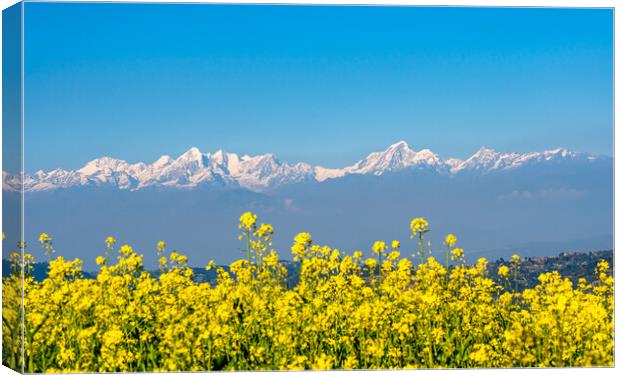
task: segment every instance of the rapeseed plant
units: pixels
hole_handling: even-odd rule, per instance
[[[105,255],[97,258],[99,270],[94,280],[83,277],[82,260],[50,259],[48,277],[39,283],[29,273],[35,258],[22,252],[11,255],[14,273],[3,279],[3,362],[14,368],[24,365],[26,372],[183,371],[306,369],[362,369],[577,366],[613,366],[614,340],[613,281],[607,262],[598,263],[596,282],[579,281],[577,287],[556,272],[541,274],[537,286],[518,292],[516,287],[520,258],[514,255],[510,265],[498,269],[504,285],[497,284],[488,274],[486,258],[467,266],[462,249],[456,247],[456,235],[445,236],[446,261],[443,265],[425,251],[424,234],[429,231],[428,221],[418,217],[410,222],[411,237],[416,239],[421,262],[418,266],[400,253],[406,245],[394,240],[390,250],[384,241],[375,242],[367,259],[359,249],[351,254],[315,242],[310,234],[302,231],[294,239],[291,251],[300,269],[299,283],[287,287],[287,271],[272,246],[273,226],[259,222],[256,215],[248,211],[239,218],[240,239],[246,244],[247,257],[232,263],[228,270],[209,262],[207,269],[217,269],[217,283],[195,283],[187,257],[177,251],[168,252],[162,240],[156,246],[161,271],[156,277],[144,270],[142,256],[126,244],[116,250],[114,237],[106,239]],[[42,234],[41,242],[51,259],[51,236]],[[24,358],[20,351],[23,330]],[[20,303],[23,290],[24,310]]]

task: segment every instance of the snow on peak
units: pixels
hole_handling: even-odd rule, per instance
[[[348,173],[353,173],[364,174],[371,173],[376,175],[380,175],[386,172],[396,171],[413,167],[441,167],[443,164],[438,155],[427,149],[417,152],[410,148],[408,144],[404,141],[400,141],[388,147],[385,151],[372,153],[349,168]]]
[[[171,163],[174,159],[167,155],[162,155],[158,160],[153,163],[153,166],[160,167],[162,167]]]
[[[410,148],[407,142],[403,140],[401,140],[389,146],[388,149],[410,149]]]
[[[442,163],[442,162],[438,155],[432,152],[432,151],[428,149],[424,149],[418,152],[417,152],[414,158],[414,162],[419,163],[423,163],[429,165],[438,165]]]
[[[551,150],[539,152],[518,153],[514,152],[498,152],[492,149],[482,147],[469,158],[459,163],[454,161],[451,164],[451,172],[456,173],[467,170],[485,173],[497,170],[509,170],[518,168],[527,164],[547,161],[558,161],[568,159],[579,159],[592,157],[585,154],[571,152],[564,148],[559,148]]]
[[[128,165],[124,160],[115,159],[110,157],[102,157],[93,160],[87,163],[84,167],[79,170],[79,172],[86,175],[90,175],[98,173],[110,173],[114,171],[126,169]]]
[[[202,161],[202,156],[203,156],[200,150],[196,147],[191,147],[190,149],[181,155],[177,161],[181,160],[184,161]]]
[[[227,169],[227,166],[230,154],[226,153],[222,150],[218,150],[212,154],[210,153],[205,154],[205,155],[208,160],[209,164],[214,165],[220,168],[224,168]]]
[[[573,152],[570,151],[564,148],[556,148],[556,149],[545,151],[542,153],[545,158],[562,157],[560,158],[572,157],[577,156],[577,153]]]
[[[482,147],[472,155],[469,159],[473,160],[486,161],[495,159],[499,154],[496,150],[490,148],[484,147]]]
[[[109,157],[94,159],[80,169],[73,171],[58,169],[49,172],[39,171],[31,175],[24,175],[24,186],[27,191],[38,191],[77,186],[97,186],[108,185],[123,189],[137,190],[148,187],[193,188],[206,183],[243,188],[255,191],[263,191],[287,184],[309,181],[321,182],[330,179],[340,178],[352,174],[369,174],[379,176],[385,173],[409,169],[430,171],[442,174],[453,175],[466,171],[485,174],[494,171],[509,170],[533,163],[552,163],[567,159],[577,159],[591,162],[602,158],[591,155],[573,152],[563,148],[540,152],[519,153],[511,152],[499,152],[484,146],[465,160],[452,158],[444,161],[429,149],[415,151],[404,141],[398,141],[382,151],[374,152],[350,166],[342,168],[326,168],[301,162],[294,164],[279,161],[271,152],[256,156],[232,154],[220,149],[213,153],[203,153],[196,147],[192,147],[176,159],[165,155],[150,164],[141,163],[129,164],[125,161]],[[3,180],[8,189],[14,185],[18,186],[21,180],[3,172]]]

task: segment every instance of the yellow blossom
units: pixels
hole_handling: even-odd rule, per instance
[[[453,260],[456,260],[461,258],[464,256],[464,252],[463,249],[459,248],[453,248],[455,249],[451,250],[451,256]]]
[[[376,254],[381,254],[387,249],[387,245],[382,241],[377,241],[373,244],[372,251]]]
[[[108,236],[105,240],[106,246],[110,247],[114,245],[116,243],[116,239],[114,237],[110,236]]]
[[[41,233],[39,237],[39,242],[42,244],[44,244],[52,240],[52,238],[46,233]]]
[[[427,232],[430,231],[428,222],[423,218],[414,218],[411,222],[410,224],[410,228],[412,232],[412,237],[414,237],[418,235],[419,234]]]
[[[9,254],[10,272],[2,277],[3,363],[19,369],[23,345],[25,371],[34,373],[53,372],[130,372],[231,371],[360,369],[445,368],[613,367],[615,345],[614,282],[612,265],[602,259],[593,274],[579,278],[577,285],[557,271],[540,274],[537,282],[509,289],[508,277],[513,273],[518,284],[520,258],[513,257],[509,266],[501,266],[498,270],[503,287],[487,271],[488,261],[481,257],[473,266],[465,263],[463,250],[445,238],[446,254],[459,262],[445,266],[432,256],[414,266],[409,256],[404,257],[393,243],[389,253],[384,242],[371,244],[380,261],[356,251],[350,256],[326,244],[313,243],[310,233],[303,232],[295,236],[291,250],[297,262],[280,261],[278,253],[271,247],[272,225],[259,223],[255,215],[248,213],[240,228],[250,256],[216,268],[216,272],[194,272],[187,257],[176,251],[159,257],[160,267],[155,273],[144,268],[141,255],[128,245],[122,246],[118,257],[106,255],[97,257],[98,272],[87,278],[80,259],[50,258],[47,276],[41,279],[31,274],[35,257],[22,251]],[[412,233],[423,234],[429,223],[417,223]],[[215,269],[215,261],[208,262],[205,270]],[[51,250],[51,238],[43,241]]]
[[[457,239],[455,235],[453,234],[448,234],[444,239],[444,243],[446,246],[451,247],[455,246]]]
[[[503,265],[499,267],[498,271],[498,275],[504,277],[508,277],[510,272],[510,270],[507,266]]]
[[[240,220],[239,227],[239,228],[247,230],[252,230],[252,228],[255,224],[256,222],[257,216],[251,212],[247,212],[243,213],[240,217],[239,222]]]

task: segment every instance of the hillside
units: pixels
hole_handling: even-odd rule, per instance
[[[534,257],[522,258],[518,280],[518,289],[533,288],[538,282],[538,276],[542,273],[558,271],[562,277],[567,277],[576,285],[580,277],[592,282],[596,276],[596,264],[601,260],[606,260],[610,266],[610,274],[613,274],[613,250],[604,250],[602,251],[578,252],[563,252],[556,256]],[[194,281],[199,282],[207,282],[214,283],[217,275],[215,270],[207,271],[203,268],[194,267]],[[288,271],[287,281],[289,288],[298,282],[298,264],[290,261],[280,261]],[[488,267],[489,275],[498,282],[497,269],[503,265],[510,266],[510,260],[500,259],[489,263]],[[33,270],[33,274],[36,280],[41,281],[46,277],[47,269],[47,263],[35,263]],[[9,260],[3,259],[2,268],[2,276],[5,277],[11,273],[11,266]],[[92,273],[84,272],[85,279],[95,277]],[[155,276],[159,274],[159,270],[149,271]],[[229,266],[219,266],[228,271]]]
[[[528,257],[521,260],[518,282],[518,289],[533,288],[538,282],[538,276],[542,273],[557,271],[563,277],[568,277],[575,286],[580,278],[584,278],[589,282],[595,281],[596,275],[596,264],[601,260],[606,260],[610,266],[610,274],[613,274],[613,250],[605,250],[603,251],[579,252],[563,252],[556,256],[534,257]],[[503,265],[510,266],[510,260],[501,259],[489,264],[489,272],[497,281],[497,269]]]

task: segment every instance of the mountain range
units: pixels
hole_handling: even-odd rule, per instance
[[[24,177],[26,194],[20,195],[19,177],[3,173],[3,229],[10,245],[22,229],[20,215],[24,215],[24,239],[37,259],[46,259],[37,236],[43,231],[52,235],[58,256],[83,258],[87,269],[96,269],[95,259],[104,249],[102,240],[111,235],[141,252],[148,267],[157,268],[155,244],[164,239],[170,247],[188,255],[193,265],[204,265],[211,259],[223,264],[243,257],[243,244],[238,241],[238,218],[245,211],[255,212],[261,221],[273,224],[276,231],[273,242],[283,259],[290,259],[290,246],[295,235],[302,231],[310,232],[317,244],[328,244],[346,252],[357,250],[367,251],[376,240],[401,240],[404,253],[411,254],[416,244],[410,240],[409,222],[415,217],[425,217],[432,225],[427,237],[434,251],[442,251],[443,235],[455,232],[468,260],[483,256],[491,260],[517,253],[523,256],[544,256],[566,251],[587,251],[613,248],[613,158],[560,149],[530,153],[499,152],[484,147],[466,159],[443,159],[430,150],[415,151],[404,142],[398,142],[379,152],[373,152],[352,165],[341,168],[328,168],[302,163],[292,164],[280,161],[270,154],[251,156],[224,152],[204,153],[193,147],[175,159],[164,155],[151,164],[135,163],[105,157],[94,160],[77,170],[39,171]]]
[[[151,164],[140,162],[133,164],[110,157],[102,157],[91,161],[78,170],[57,169],[46,172],[41,170],[24,176],[24,188],[26,193],[84,186],[105,186],[132,191],[150,188],[191,189],[201,186],[212,186],[241,188],[256,192],[264,192],[286,185],[303,182],[322,182],[350,175],[372,175],[379,176],[385,173],[407,170],[417,170],[452,176],[472,173],[482,175],[505,172],[532,165],[564,162],[591,163],[611,158],[570,151],[562,148],[547,151],[523,153],[511,152],[500,152],[484,147],[465,160],[451,158],[444,160],[429,149],[415,151],[404,141],[400,141],[379,152],[374,152],[352,165],[341,168],[326,168],[302,162],[291,164],[279,160],[271,153],[253,156],[225,152],[221,150],[212,153],[204,153],[194,146],[175,159],[165,154]],[[19,190],[20,177],[3,172],[3,190]]]

